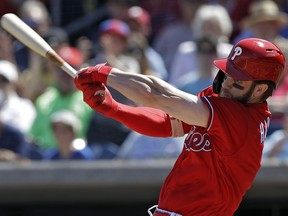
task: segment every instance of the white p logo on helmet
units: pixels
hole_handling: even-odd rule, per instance
[[[233,60],[237,57],[235,56],[240,56],[242,53],[242,48],[241,47],[237,47],[234,49],[234,53],[232,57],[231,56],[231,60]]]

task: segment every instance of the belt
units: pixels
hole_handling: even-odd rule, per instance
[[[182,216],[182,215],[177,213],[168,211],[158,208],[158,206],[156,205],[148,209],[148,212],[150,216]],[[154,209],[155,207],[155,210],[153,214],[152,214],[151,210]]]

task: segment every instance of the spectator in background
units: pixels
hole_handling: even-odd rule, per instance
[[[33,123],[30,133],[31,137],[44,149],[56,148],[56,141],[53,135],[50,125],[50,119],[51,115],[57,111],[65,109],[74,112],[81,121],[83,127],[79,134],[81,137],[85,137],[87,130],[87,128],[91,118],[92,111],[87,105],[83,104],[81,92],[76,89],[73,83],[73,79],[68,74],[63,71],[58,67],[51,63],[49,65],[51,70],[55,75],[55,82],[53,86],[51,86],[42,94],[36,99],[35,104],[37,113],[35,121]],[[80,68],[82,64],[82,59],[79,51],[75,48],[70,46],[65,46],[56,51],[66,62],[76,69]]]
[[[78,2],[83,2],[80,4],[84,4],[85,14],[83,17],[78,20],[72,19],[76,22],[70,26],[72,27],[70,32],[74,31],[74,35],[78,34],[77,39],[76,37],[75,43],[78,43],[79,38],[81,38],[81,42],[84,38],[87,42],[87,39],[92,42],[95,47],[95,50],[99,50],[100,46],[98,39],[99,29],[99,25],[104,21],[110,19],[124,20],[126,16],[126,12],[128,8],[136,4],[138,0],[108,0],[86,1],[81,1],[75,0]],[[69,25],[67,29],[69,31]],[[66,0],[67,2],[70,0]],[[81,25],[81,27],[78,26]]]
[[[50,15],[44,3],[40,1],[34,0],[25,0],[21,5],[18,12],[19,17],[29,26],[42,36],[49,29],[51,25],[51,22]],[[30,54],[34,52],[32,51],[24,45],[18,41],[16,40],[14,44],[14,52],[18,68],[19,68],[20,73],[24,72],[29,66],[30,56]]]
[[[252,3],[257,0],[232,0],[234,1],[228,0],[213,0],[212,2],[220,4],[226,8],[228,12],[233,25],[233,29],[232,33],[230,37],[230,41],[233,41],[238,35],[241,31],[240,21],[249,14],[249,8]]]
[[[19,74],[16,65],[6,60],[0,60],[0,161],[25,161],[31,159],[42,159],[42,154],[31,140],[29,140],[27,134],[31,127],[34,120],[36,116],[36,111],[33,103],[28,99],[20,97],[17,93],[16,90],[18,79]]]
[[[165,26],[165,28],[156,35],[152,45],[158,53],[162,56],[165,66],[170,74],[172,60],[179,44],[185,41],[189,41],[194,38],[193,32],[191,29],[191,22],[193,21],[195,13],[199,6],[206,2],[202,0],[178,0],[180,6],[181,12],[181,19],[177,21]]]
[[[256,1],[251,4],[249,11],[249,15],[245,17],[241,20],[242,32],[238,35],[232,43],[236,43],[243,38],[252,37],[262,38],[272,42],[278,46],[284,53],[287,60],[288,56],[288,49],[287,42],[288,44],[288,39],[280,35],[280,30],[288,24],[288,15],[280,10],[278,6],[274,1],[270,0],[264,0],[262,1]]]
[[[11,125],[4,122],[0,118],[0,161],[13,161],[26,160],[30,158],[31,146],[32,145],[27,138],[26,135],[17,128]]]
[[[203,86],[211,80],[211,72],[215,72],[216,68],[213,65],[213,58],[220,58],[227,57],[233,45],[229,43],[229,37],[232,32],[232,22],[227,11],[223,6],[214,4],[205,4],[200,6],[196,12],[193,22],[190,23],[195,36],[188,41],[181,43],[175,51],[175,55],[171,64],[171,68],[168,82],[178,87],[186,85],[191,82],[195,83],[199,79],[204,82],[199,87]],[[196,87],[195,88],[192,93],[198,93],[198,90],[203,90]],[[192,92],[193,85],[189,88]],[[216,53],[213,51],[216,48]],[[216,46],[214,49],[213,46]]]
[[[16,91],[17,84],[19,75],[18,73],[18,69],[15,64],[5,60],[0,60],[0,118],[3,123],[11,125],[18,129],[25,135],[30,129],[36,116],[36,111],[33,103],[28,99],[20,97],[19,96]]]
[[[56,145],[56,149],[48,150],[45,154],[44,159],[49,160],[65,160],[69,159],[86,160],[90,160],[94,159],[94,154],[92,150],[86,144],[85,139],[77,139],[82,126],[81,122],[73,112],[69,110],[59,110],[51,115],[50,120],[50,125],[52,129],[53,135],[55,137]]]
[[[177,81],[176,85],[179,89],[188,93],[194,94],[196,95],[202,90],[209,86],[213,82],[213,78],[217,70],[213,63],[215,59],[219,58],[217,51],[217,47],[218,43],[214,38],[209,37],[205,37],[195,41],[196,45],[196,53],[195,53],[197,64],[197,71],[192,71],[180,77]]]
[[[55,50],[57,50],[61,48],[69,45],[70,44],[69,40],[69,36],[65,29],[60,27],[52,26],[46,31],[45,32],[42,36],[45,41]]]
[[[288,12],[288,2],[287,0],[283,0],[283,1],[278,2],[279,8],[281,8],[281,10],[287,14]],[[284,26],[280,31],[280,33],[283,37],[288,38],[288,25]]]
[[[148,39],[151,36],[152,26],[150,14],[144,8],[137,6],[133,6],[129,8],[128,8],[125,19],[130,28],[131,31],[134,32],[138,32]]]
[[[116,66],[120,68],[124,68],[128,71],[133,72],[140,73],[140,67],[138,61],[134,57],[127,55],[128,47],[127,41],[130,33],[129,26],[124,22],[118,19],[108,19],[99,24],[99,40],[101,51],[97,52],[95,57],[90,64],[94,64],[106,62],[110,65]]]
[[[150,36],[149,41],[152,42],[157,34],[163,30],[166,26],[181,19],[181,14],[179,6],[179,1],[177,0],[170,1],[164,0],[138,0],[138,5],[147,11],[148,11],[151,18],[152,31]]]
[[[80,37],[76,39],[75,45],[78,50],[80,51],[83,61],[83,67],[88,66],[90,61],[95,55],[95,50],[93,42],[88,36],[80,36]]]
[[[36,31],[41,35],[45,33],[49,28],[51,24],[51,20],[49,12],[44,3],[38,0],[24,0],[19,9],[18,13],[22,20]]]
[[[286,103],[285,110],[286,110],[282,127],[274,131],[267,138],[265,142],[263,153],[263,159],[264,161],[268,159],[274,159],[278,160],[282,162],[288,161],[288,118],[287,105]]]
[[[20,74],[20,79],[19,83],[20,83],[18,92],[24,97],[28,98],[34,102],[35,102],[36,98],[42,94],[48,87],[54,84],[55,80],[55,74],[49,65],[49,61],[45,58],[34,52],[30,52],[29,65],[25,72]],[[69,38],[67,32],[63,28],[57,27],[52,27],[42,35],[43,39],[55,50],[59,50],[63,47],[69,46]],[[26,87],[29,86],[29,88]]]
[[[155,51],[155,49],[150,46],[148,39],[151,33],[151,23],[150,16],[148,12],[142,8],[138,6],[134,6],[129,8],[127,12],[127,16],[126,20],[131,30],[128,40],[129,53],[137,59],[140,65],[141,69],[141,73],[146,74],[154,75],[162,79],[166,80],[168,75],[164,62],[160,54]]]

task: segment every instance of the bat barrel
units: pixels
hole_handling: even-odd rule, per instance
[[[37,53],[45,57],[45,56],[47,52],[48,51],[52,49],[48,43],[38,34],[31,28],[22,21],[19,17],[12,13],[7,13],[2,16],[1,21],[1,26],[12,35],[21,42]]]
[[[76,70],[72,68],[69,64],[62,59],[42,37],[19,18],[19,17],[12,13],[6,13],[8,14],[4,14],[1,18],[1,26],[18,40],[35,52],[44,57],[47,58],[61,68],[66,72],[72,77],[74,78],[76,75]]]

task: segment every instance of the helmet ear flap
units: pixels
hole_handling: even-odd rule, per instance
[[[213,91],[215,94],[219,94],[221,89],[222,85],[223,82],[225,77],[225,73],[222,71],[220,69],[214,79],[212,86]]]

